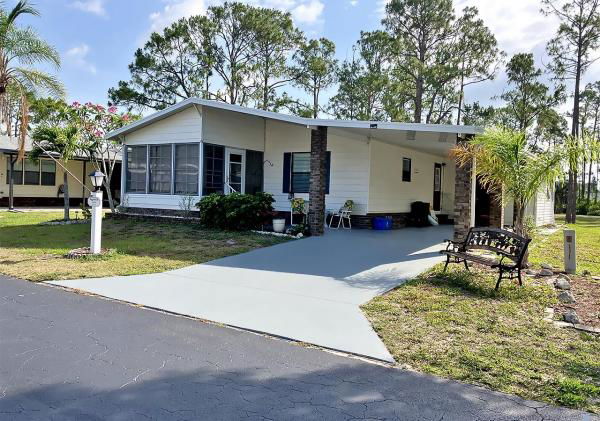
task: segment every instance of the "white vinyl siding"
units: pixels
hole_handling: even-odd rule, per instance
[[[196,143],[201,143],[202,127],[202,117],[200,111],[194,107],[190,107],[168,117],[126,135],[125,141],[127,146],[140,145],[165,144]],[[127,193],[124,203],[127,207],[133,207],[159,209],[180,210],[180,205],[183,195],[159,194],[147,194],[135,192],[137,193]],[[122,183],[126,183],[126,177],[122,176]],[[199,181],[200,183],[201,168],[199,174]],[[199,158],[199,166],[201,162]],[[199,196],[195,197],[199,200]]]
[[[454,162],[448,158],[414,150],[373,140],[370,144],[371,154],[368,213],[402,213],[409,212],[411,203],[417,200],[433,204],[434,167],[435,163],[447,164],[442,169],[442,212],[453,217],[454,207]],[[403,162],[404,158],[411,158],[411,182],[402,182]]]
[[[328,145],[327,150],[331,152],[330,181],[330,193],[326,195],[326,210],[338,210],[346,200],[353,200],[355,204],[354,214],[365,214],[368,196],[369,150],[366,138],[353,139],[342,136],[340,132],[330,128],[328,132]],[[283,193],[283,158],[285,152],[309,152],[311,131],[309,128],[277,121],[267,120],[266,151],[264,157],[266,163],[264,167],[264,191],[273,194],[276,201],[274,205],[276,210],[283,211],[290,211],[290,204],[288,198],[288,193]],[[296,194],[296,196],[308,200],[308,194]]]
[[[203,112],[202,139],[207,143],[235,148],[259,151],[264,151],[264,129],[265,123],[263,118],[235,112],[204,107]]]

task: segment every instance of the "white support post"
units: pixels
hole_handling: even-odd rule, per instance
[[[103,212],[102,211],[103,191],[96,191],[91,193],[87,203],[91,206],[91,235],[90,250],[92,254],[101,254],[101,230]]]
[[[576,274],[576,235],[575,230],[569,229],[564,229],[564,268],[566,273],[572,274]]]

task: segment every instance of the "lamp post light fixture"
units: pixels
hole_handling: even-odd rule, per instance
[[[105,177],[103,173],[99,171],[94,171],[89,175],[91,183],[95,190],[91,192],[88,201],[88,205],[92,208],[91,213],[91,233],[90,252],[93,254],[101,254],[101,235],[102,213],[102,207],[103,195],[102,188],[104,177]]]

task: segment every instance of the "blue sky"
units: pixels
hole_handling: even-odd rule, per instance
[[[135,49],[141,46],[152,30],[159,30],[180,17],[201,13],[210,5],[222,3],[222,0],[36,0],[36,7],[41,11],[41,18],[27,18],[25,22],[33,27],[60,52],[63,62],[59,76],[66,86],[69,101],[89,101],[103,103],[107,102],[107,91],[121,80],[127,80],[129,75],[127,67],[132,60]],[[370,30],[379,27],[385,0],[245,0],[246,3],[278,8],[290,11],[296,24],[311,37],[325,36],[336,42],[338,58],[343,59],[350,54],[352,45],[357,39],[361,30]],[[510,55],[519,52],[534,52],[539,64],[548,62],[544,52],[545,43],[555,31],[558,23],[552,18],[539,14],[540,0],[454,0],[457,11],[468,5],[477,6],[483,18],[497,36],[501,47]],[[468,101],[477,100],[488,102],[490,97],[500,94],[504,88],[504,78],[501,74],[497,81],[477,85],[467,93]],[[600,67],[596,66],[588,72],[587,81],[600,76]],[[14,4],[15,0],[8,0],[7,6]]]

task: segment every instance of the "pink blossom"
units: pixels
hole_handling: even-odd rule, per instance
[[[116,106],[112,106],[108,108],[108,112],[111,113],[115,113],[117,111],[117,107]]]

